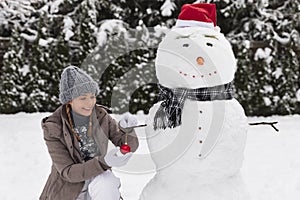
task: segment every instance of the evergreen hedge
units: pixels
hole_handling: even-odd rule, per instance
[[[10,44],[3,57],[3,61],[0,65],[0,113],[33,112],[52,112],[60,105],[58,98],[59,91],[58,86],[61,72],[67,65],[77,65],[92,75],[94,79],[98,81],[101,92],[98,98],[97,102],[112,108],[115,113],[122,113],[128,111],[134,113],[142,109],[146,114],[152,105],[157,102],[157,91],[154,62],[156,54],[156,48],[163,37],[165,31],[173,25],[182,5],[193,1],[182,1],[178,0],[168,1],[116,1],[66,0],[58,5],[41,0],[33,4],[16,7],[10,6],[19,11],[20,15],[15,15],[4,9],[0,10],[0,18],[4,16],[7,24],[0,23],[0,36],[10,38]],[[234,82],[236,93],[236,97],[242,104],[248,116],[266,116],[276,114],[282,115],[300,113],[299,103],[300,99],[299,65],[300,27],[299,0],[275,1],[268,1],[268,5],[262,1],[238,4],[242,1],[227,0],[216,1],[219,26],[231,43],[238,62],[238,69]]]

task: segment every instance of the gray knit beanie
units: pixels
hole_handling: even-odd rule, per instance
[[[99,89],[98,84],[87,74],[82,70],[79,68],[75,66],[70,66],[66,68],[62,72],[61,76],[60,85],[60,91],[59,98],[61,103],[64,104],[78,97],[88,93],[92,93],[96,95],[98,95],[100,90]]]

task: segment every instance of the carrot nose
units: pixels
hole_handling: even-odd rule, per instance
[[[197,59],[196,60],[198,65],[203,65],[204,63],[204,59],[201,57],[197,57]]]

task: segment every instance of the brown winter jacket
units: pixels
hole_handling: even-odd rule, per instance
[[[125,137],[125,133],[119,129],[116,122],[107,112],[102,106],[96,105],[92,119],[93,125],[93,136],[100,150],[100,156],[92,159],[86,162],[83,161],[80,155],[80,151],[78,142],[71,131],[66,112],[66,106],[64,105],[56,110],[51,116],[47,117],[42,120],[42,126],[44,133],[44,138],[50,155],[52,160],[52,165],[51,172],[39,200],[74,200],[77,198],[83,187],[84,181],[93,177],[109,169],[104,160],[107,150],[109,139],[115,146],[120,146],[124,143]],[[138,141],[134,131],[128,134],[128,143],[134,152],[138,146]]]

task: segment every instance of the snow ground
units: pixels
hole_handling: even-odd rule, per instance
[[[249,129],[248,138],[245,154],[245,159],[242,171],[243,176],[253,200],[294,200],[299,199],[300,195],[300,120],[300,115],[292,116],[274,116],[266,118],[260,117],[255,117],[249,118],[249,122],[266,121],[276,121],[280,122],[276,126],[280,131],[276,132],[269,126],[254,126]],[[0,134],[0,156],[1,160],[0,171],[0,200],[15,200],[19,199],[28,200],[38,199],[40,193],[49,173],[51,162],[44,142],[40,125],[40,120],[50,113],[38,113],[30,114],[21,113],[13,115],[0,115],[0,126],[2,130]],[[122,184],[121,192],[123,197],[127,200],[137,200],[140,192],[144,186],[153,175],[153,172],[139,174],[125,173],[116,169],[116,174],[121,178]],[[147,145],[144,138],[143,129],[139,129],[140,143],[141,143],[137,153],[147,155]],[[137,115],[140,122],[143,122],[146,116],[140,113]],[[118,118],[121,116],[114,116]]]

